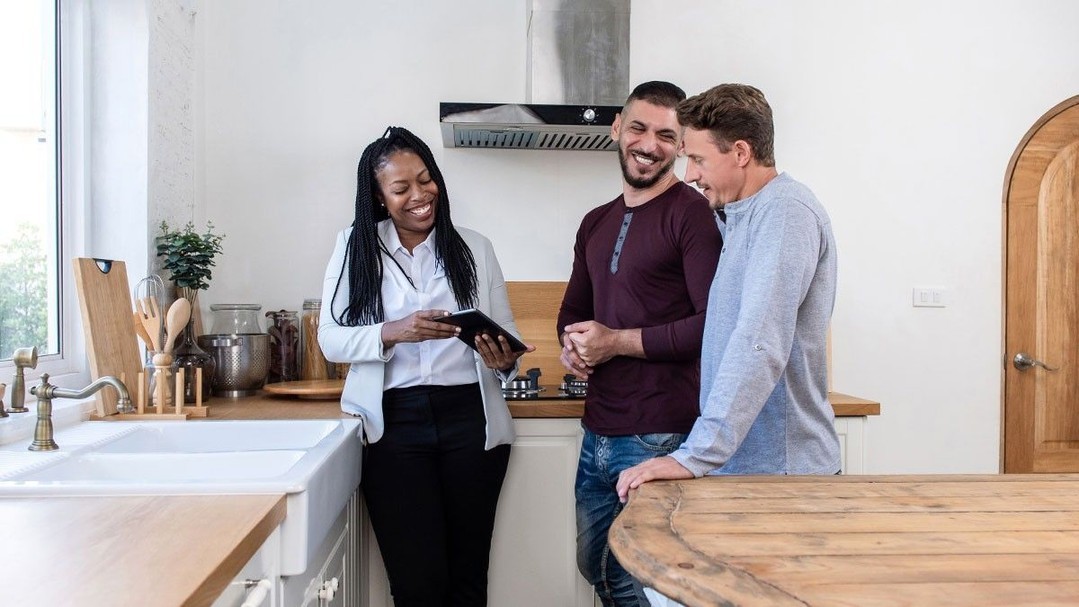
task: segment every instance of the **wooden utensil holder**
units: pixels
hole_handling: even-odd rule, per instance
[[[202,369],[196,369],[195,380],[196,387],[194,404],[187,404],[184,400],[184,368],[179,369],[175,374],[171,369],[172,357],[171,353],[155,353],[152,358],[152,373],[142,371],[137,374],[137,388],[132,395],[136,409],[135,413],[118,413],[102,417],[91,416],[96,419],[129,420],[186,420],[190,418],[204,418],[209,416],[209,407],[202,404]],[[174,386],[171,399],[166,398],[170,381]],[[157,395],[157,399],[151,394],[151,384]],[[126,378],[122,373],[121,380],[126,384]],[[151,399],[156,404],[151,407]]]

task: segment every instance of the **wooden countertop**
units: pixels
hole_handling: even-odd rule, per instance
[[[210,408],[210,419],[328,419],[343,417],[338,400],[313,400],[284,396],[273,396],[261,393],[256,396],[231,399],[216,396],[206,403]],[[513,418],[580,418],[583,414],[584,400],[518,400],[507,402]],[[837,392],[829,392],[829,399],[837,416],[871,416],[880,414],[880,406],[878,402],[860,398]]]
[[[285,517],[286,504],[284,495],[237,495],[229,496],[0,498],[0,536],[0,603],[7,605],[76,605],[83,606],[130,605],[171,607],[210,605]]]
[[[709,477],[688,481],[648,483],[639,488],[612,527],[609,540],[620,562],[645,584],[690,607],[721,605],[759,606],[882,605],[1075,605],[1079,594],[1079,475],[941,475],[937,476]]]

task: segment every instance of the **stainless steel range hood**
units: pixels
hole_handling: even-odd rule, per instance
[[[612,151],[618,146],[610,139],[610,126],[629,92],[629,0],[530,0],[528,32],[527,103],[484,103],[440,102],[441,129],[444,147],[523,149],[554,149]]]

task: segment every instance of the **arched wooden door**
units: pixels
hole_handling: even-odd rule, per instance
[[[1002,467],[1004,472],[1079,472],[1079,95],[1054,107],[1035,123],[1018,147],[1009,164],[1004,186],[1005,241],[1005,327]]]

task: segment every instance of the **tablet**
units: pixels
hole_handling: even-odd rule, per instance
[[[486,334],[494,337],[500,335],[504,337],[510,346],[512,352],[521,352],[527,350],[527,346],[517,338],[482,312],[475,309],[467,309],[433,320],[454,325],[461,328],[458,338],[474,349],[476,349],[474,341],[475,337],[480,334]]]

